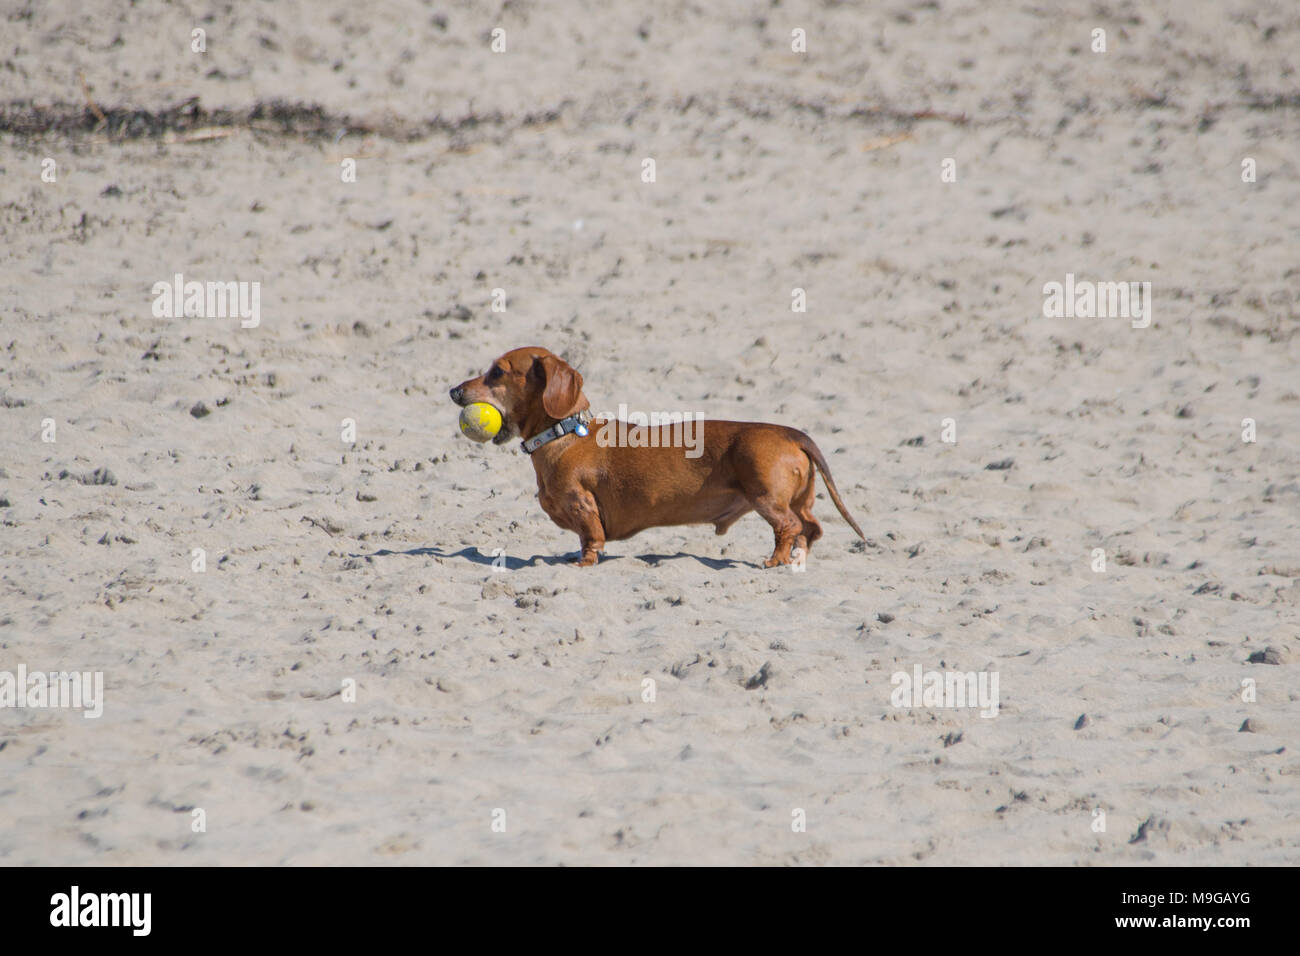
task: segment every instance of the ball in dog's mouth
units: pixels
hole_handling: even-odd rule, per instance
[[[499,409],[488,403],[477,402],[464,406],[459,417],[459,426],[462,434],[476,442],[485,442],[496,439],[503,433],[503,416]]]

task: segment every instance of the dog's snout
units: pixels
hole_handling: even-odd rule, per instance
[[[462,386],[456,386],[451,388],[449,393],[452,400],[458,404],[463,404],[463,390]]]

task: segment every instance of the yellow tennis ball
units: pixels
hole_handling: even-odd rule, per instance
[[[500,411],[489,403],[473,403],[463,408],[459,417],[460,429],[465,436],[477,442],[488,442],[499,433],[503,423]]]

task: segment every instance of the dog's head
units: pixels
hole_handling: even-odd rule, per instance
[[[564,361],[546,349],[538,347],[526,347],[509,351],[493,361],[484,374],[461,383],[450,390],[451,399],[461,407],[480,401],[494,406],[502,413],[503,425],[492,443],[503,444],[514,437],[530,438],[555,422],[588,408],[589,404],[582,392],[583,377]]]

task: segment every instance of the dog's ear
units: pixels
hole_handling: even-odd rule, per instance
[[[579,373],[555,355],[549,354],[542,358],[538,359],[544,383],[542,402],[546,413],[553,418],[561,419],[573,413],[578,402],[582,389],[583,379]]]

